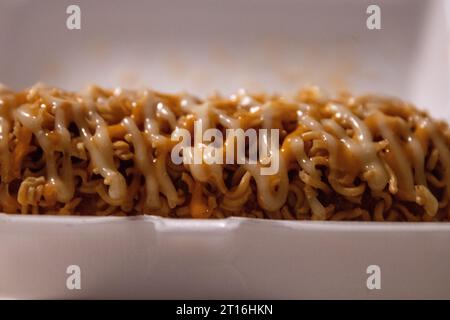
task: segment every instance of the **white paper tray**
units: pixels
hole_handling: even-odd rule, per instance
[[[246,298],[274,299],[293,298],[450,298],[450,224],[357,223],[260,221],[234,218],[214,221],[174,220],[147,216],[135,218],[69,218],[0,216],[0,272],[2,297],[45,298]],[[81,268],[81,290],[66,289],[67,267],[76,264]],[[369,276],[366,272],[368,265],[378,265],[381,269],[381,290],[369,290],[365,284]]]
[[[366,7],[374,1],[343,0],[299,1],[290,0],[194,1],[77,1],[82,11],[82,30],[70,31],[65,28],[66,8],[72,1],[22,1],[3,0],[0,4],[0,81],[17,90],[41,80],[67,89],[79,89],[90,83],[112,86],[140,87],[144,85],[171,92],[183,90],[203,95],[215,89],[228,93],[242,87],[257,90],[289,92],[309,83],[321,85],[331,91],[346,88],[358,93],[370,92],[390,94],[407,99],[427,110],[434,116],[450,120],[449,103],[448,40],[446,22],[447,2],[414,0],[376,1],[382,9],[382,30],[370,31],[366,28]],[[331,223],[262,221],[239,219],[216,221],[171,220],[150,217],[130,218],[24,217],[0,215],[0,298],[377,298],[450,298],[450,224]],[[68,290],[66,268],[71,264],[80,265],[82,290]],[[381,290],[368,290],[366,269],[370,264],[381,267]]]

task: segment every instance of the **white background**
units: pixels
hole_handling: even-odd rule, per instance
[[[242,87],[250,90],[289,93],[307,84],[318,84],[331,93],[343,88],[358,93],[372,92],[397,96],[409,100],[443,118],[448,104],[448,56],[449,42],[446,33],[444,0],[401,0],[387,1],[323,0],[317,1],[271,0],[215,1],[206,0],[144,1],[99,0],[95,1],[51,1],[1,0],[0,5],[0,82],[19,90],[40,81],[68,89],[80,89],[91,83],[113,87],[122,86],[133,88],[145,86],[171,92],[183,90],[202,95],[218,90],[228,94]],[[79,4],[82,11],[82,28],[79,32],[66,30],[66,6],[74,3]],[[382,30],[372,32],[366,28],[366,8],[371,3],[380,4],[382,15]]]

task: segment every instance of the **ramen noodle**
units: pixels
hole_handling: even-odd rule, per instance
[[[0,212],[22,214],[81,215],[139,215],[144,214],[185,218],[223,218],[231,216],[296,220],[427,221],[448,221],[450,217],[450,130],[444,122],[436,121],[410,104],[397,99],[369,95],[356,97],[346,93],[330,98],[313,86],[290,96],[251,94],[241,91],[229,97],[215,95],[203,100],[187,94],[170,95],[148,90],[107,90],[94,85],[84,92],[74,93],[38,84],[27,90],[16,93],[5,88],[0,88]],[[174,163],[170,154],[179,141],[173,139],[182,128],[194,134],[194,122],[200,118],[205,129],[214,128],[224,133],[228,129],[279,129],[279,168],[274,175],[262,175],[260,170],[264,165],[261,158],[254,164],[198,164]],[[226,149],[218,147],[216,151],[226,158]]]

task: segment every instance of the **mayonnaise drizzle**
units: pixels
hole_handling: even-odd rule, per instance
[[[178,119],[180,112],[202,121],[202,131],[219,126],[228,129],[242,128],[245,121],[264,129],[271,129],[281,125],[285,110],[296,116],[297,128],[285,136],[279,157],[279,171],[274,175],[261,175],[261,169],[270,164],[270,159],[260,158],[256,164],[251,164],[245,159],[235,159],[246,163],[241,166],[247,171],[238,189],[248,197],[249,192],[241,189],[248,188],[252,177],[256,183],[258,204],[266,211],[278,211],[286,202],[289,186],[288,169],[293,162],[298,162],[300,179],[310,178],[325,185],[326,178],[308,153],[303,134],[320,138],[319,146],[326,146],[330,184],[340,176],[347,174],[346,180],[360,178],[359,186],[352,185],[353,181],[348,181],[350,186],[343,186],[341,195],[345,196],[357,189],[363,191],[366,183],[375,195],[387,189],[402,201],[414,202],[423,207],[429,216],[433,216],[450,198],[450,146],[431,119],[417,115],[414,119],[416,130],[399,116],[390,116],[378,109],[368,108],[362,115],[344,103],[332,102],[319,106],[291,100],[268,100],[261,103],[242,92],[229,101],[234,101],[236,109],[227,110],[228,104],[215,105],[214,99],[202,102],[188,96],[184,97],[175,110],[155,92],[145,91],[140,95],[116,89],[113,96],[94,98],[94,91],[84,95],[66,97],[40,84],[30,90],[24,102],[11,107],[4,99],[9,92],[0,91],[0,152],[2,208],[10,208],[14,205],[8,193],[8,184],[13,177],[10,171],[12,153],[11,140],[14,123],[17,121],[32,132],[45,157],[45,183],[58,202],[67,203],[73,199],[75,192],[75,175],[71,158],[72,138],[68,127],[75,123],[82,142],[81,148],[87,149],[93,172],[102,176],[104,184],[108,186],[107,197],[116,206],[122,205],[127,197],[128,187],[125,178],[118,168],[113,149],[113,138],[109,133],[111,125],[102,115],[101,109],[115,112],[110,104],[118,98],[131,96],[139,101],[130,102],[132,111],[142,108],[142,118],[128,113],[114,125],[124,132],[124,137],[133,147],[133,159],[137,170],[145,179],[145,207],[150,210],[157,210],[163,207],[174,208],[182,203],[166,166],[173,144],[165,131],[169,126],[173,136],[178,136],[181,129]],[[244,204],[234,199],[235,189],[229,190],[225,184],[223,164],[212,163],[213,154],[224,158],[228,140],[223,145],[219,145],[211,152],[205,152],[205,144],[199,142],[183,151],[189,155],[202,154],[203,163],[185,165],[195,181],[195,207],[199,215],[213,212],[206,204],[201,183],[212,183],[227,201],[235,206]],[[425,163],[429,146],[433,146],[437,151],[443,174],[442,180],[446,182],[444,197],[439,203],[429,188]],[[315,218],[326,219],[326,208],[319,202],[319,191],[308,185],[305,191],[306,198]],[[351,176],[347,173],[349,165],[342,165],[342,149],[356,161]],[[266,130],[259,138],[259,145],[268,149],[270,144],[270,130]],[[376,134],[386,141],[388,146],[381,151],[374,138]],[[365,123],[370,116],[376,122],[375,126]],[[233,112],[237,110],[246,117],[237,117]],[[168,202],[163,204],[161,194]]]
[[[329,103],[326,108],[331,111],[335,119],[351,126],[354,131],[354,135],[353,138],[348,136],[344,131],[337,123],[330,119],[324,120],[331,128],[335,129],[335,133],[348,150],[362,163],[363,169],[362,177],[367,181],[371,189],[377,192],[384,189],[388,181],[388,175],[377,155],[374,145],[373,138],[368,128],[361,119],[360,119],[347,108],[342,105],[334,103]]]

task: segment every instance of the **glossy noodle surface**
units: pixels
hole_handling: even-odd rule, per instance
[[[369,95],[357,97],[345,93],[331,99],[312,86],[290,96],[238,93],[229,97],[215,95],[203,100],[187,94],[170,95],[148,90],[107,90],[93,86],[86,91],[74,93],[38,84],[26,91],[14,92],[4,88],[0,89],[0,212],[24,214],[82,215],[132,215],[149,214],[170,217],[195,218],[220,218],[235,216],[276,219],[323,220],[426,221],[448,221],[450,217],[450,130],[445,123],[434,120],[410,104],[397,99]],[[279,129],[279,169],[273,175],[262,175],[263,159],[255,164],[220,164],[204,162],[200,164],[174,164],[170,154],[178,143],[179,133],[184,129],[194,135],[194,123],[201,118],[203,129],[216,128],[225,136],[228,129]],[[215,147],[216,154],[226,159],[226,144],[233,142],[230,137],[222,146]],[[204,146],[195,144],[182,152],[195,152]],[[267,142],[267,130],[266,135],[258,136],[258,146]]]

